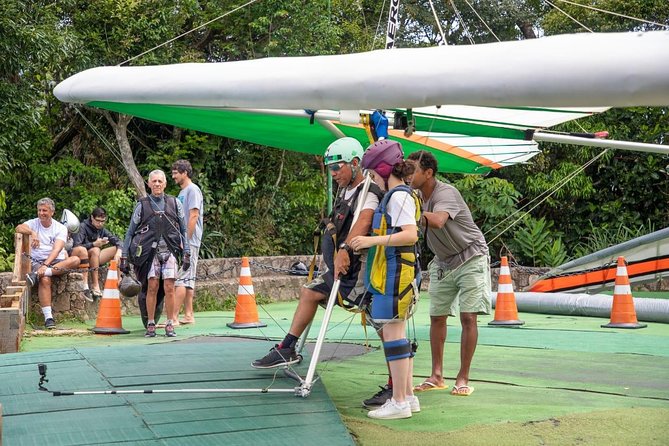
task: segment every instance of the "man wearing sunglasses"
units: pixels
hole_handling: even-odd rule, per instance
[[[346,307],[359,304],[365,291],[361,269],[361,255],[355,253],[347,242],[357,235],[367,235],[370,230],[373,215],[383,193],[375,184],[371,184],[356,224],[352,224],[354,215],[363,185],[363,175],[360,163],[363,153],[362,145],[354,138],[346,137],[337,140],[328,147],[324,157],[324,163],[331,172],[333,180],[338,184],[338,190],[332,212],[325,222],[321,242],[323,260],[327,266],[327,270],[320,276],[301,288],[299,302],[288,333],[282,342],[271,349],[266,356],[253,362],[251,367],[263,369],[279,367],[299,362],[301,360],[296,351],[296,345],[299,338],[313,319],[319,305],[327,301],[333,286],[335,276],[341,279],[337,303]]]
[[[91,270],[92,291],[89,287],[87,270],[82,270],[83,279],[84,295],[87,300],[91,302],[96,298],[102,298],[102,293],[100,287],[98,268],[107,263],[112,259],[119,260],[121,256],[122,242],[118,237],[105,228],[107,217],[107,213],[105,209],[101,207],[97,207],[92,212],[89,218],[82,223],[79,230],[74,237],[74,247],[83,247],[88,253],[88,259]]]

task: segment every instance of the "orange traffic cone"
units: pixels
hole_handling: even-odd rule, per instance
[[[635,308],[625,261],[624,257],[620,256],[617,261],[617,269],[610,320],[610,323],[600,326],[603,328],[645,328],[648,324],[640,324],[637,319]]]
[[[226,324],[227,326],[236,329],[266,327],[267,325],[260,322],[256,305],[250,270],[249,261],[248,257],[242,257],[242,262],[240,274],[234,322]]]
[[[112,260],[109,267],[101,300],[99,305],[96,326],[91,330],[97,334],[126,334],[130,332],[123,329],[121,318],[121,304],[119,295],[117,263],[116,260]]]
[[[518,314],[510,271],[508,263],[507,256],[502,256],[498,284],[498,290],[496,300],[494,320],[487,324],[497,326],[519,326],[524,324],[525,322],[518,319]]]

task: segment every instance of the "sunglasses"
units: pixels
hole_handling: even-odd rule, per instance
[[[329,164],[328,167],[330,171],[335,172],[336,172],[343,168],[347,163],[343,162],[338,162],[340,163]]]

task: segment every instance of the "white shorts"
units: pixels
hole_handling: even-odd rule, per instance
[[[169,257],[165,263],[161,264],[159,260],[157,254],[154,258],[147,277],[148,279],[155,278],[159,278],[162,276],[163,279],[175,279],[177,276],[177,263],[176,259],[172,253]]]

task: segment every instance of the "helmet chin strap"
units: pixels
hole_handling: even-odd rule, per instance
[[[357,176],[357,175],[361,170],[360,166],[354,166],[352,162],[350,163],[351,169],[351,181],[350,179],[348,186],[347,184],[347,188],[351,186],[355,180],[355,179]]]

